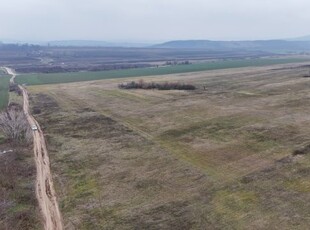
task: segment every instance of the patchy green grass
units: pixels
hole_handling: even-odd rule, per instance
[[[18,95],[16,92],[9,92],[9,103],[18,104],[22,106],[23,104],[23,99],[22,95]]]
[[[242,221],[246,215],[251,215],[251,210],[255,210],[259,203],[258,196],[255,192],[251,191],[231,191],[231,188],[226,190],[221,190],[215,193],[212,202],[213,207],[216,214],[220,216],[226,221],[234,228],[244,228],[248,225]]]
[[[231,140],[232,138],[236,138],[236,130],[241,128],[247,125],[252,122],[257,121],[252,117],[245,117],[241,115],[239,116],[219,117],[204,121],[195,123],[187,127],[178,129],[172,129],[164,133],[161,138],[164,139],[173,139],[182,138],[182,136],[189,135],[206,139],[213,139],[216,141],[221,141],[223,142]]]
[[[296,178],[294,179],[288,180],[285,184],[287,188],[291,189],[292,190],[297,192],[308,193],[310,192],[310,183],[309,178]]]
[[[265,66],[277,64],[294,63],[309,61],[309,59],[299,58],[283,58],[279,59],[273,58],[262,58],[258,59],[227,60],[202,63],[187,65],[181,65],[171,66],[156,68],[147,68],[135,69],[92,72],[59,73],[55,74],[26,74],[17,76],[16,82],[20,84],[37,85],[46,84],[67,83],[72,82],[87,81],[105,79],[122,78],[131,77],[148,76],[163,75],[179,73],[184,73],[211,70],[224,69],[245,67],[254,66]]]

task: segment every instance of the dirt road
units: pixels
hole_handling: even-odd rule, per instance
[[[10,76],[11,74],[10,83],[14,83],[16,75],[15,71],[12,69],[5,67],[3,67]]]
[[[18,87],[22,90],[23,96],[23,109],[28,121],[29,125],[38,127],[36,131],[33,131],[34,151],[37,172],[36,181],[36,194],[37,198],[43,217],[45,230],[62,230],[63,228],[62,218],[57,201],[50,170],[50,164],[44,136],[39,124],[30,113],[29,104],[29,98],[27,90],[24,87],[20,86]],[[14,79],[16,75],[14,71],[9,68],[5,68],[8,73],[12,75],[11,82],[14,83]]]

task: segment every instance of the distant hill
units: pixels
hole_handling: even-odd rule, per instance
[[[107,42],[101,41],[97,41],[79,40],[63,40],[59,41],[50,41],[47,43],[51,46],[106,46],[111,45]]]
[[[288,39],[288,41],[310,41],[310,35],[306,35],[308,36],[297,37],[297,38]]]
[[[278,52],[287,52],[296,51],[300,52],[305,51],[310,51],[310,41],[298,41],[276,40],[268,40],[246,41],[221,41],[199,40],[178,40],[176,41],[171,41],[153,46],[153,48],[159,48],[182,49],[202,49],[218,51],[223,51],[232,50],[230,51],[238,50],[242,50],[246,51],[253,50],[267,51]]]
[[[86,40],[63,40],[59,41],[50,41],[46,44],[48,44],[51,46],[65,46],[84,47],[145,47],[150,45],[151,44],[137,43],[129,43],[131,42],[118,43],[102,41]]]

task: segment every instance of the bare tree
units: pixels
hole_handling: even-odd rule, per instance
[[[2,131],[6,138],[14,142],[30,142],[32,138],[32,133],[26,118],[22,110],[14,108],[9,108],[4,112],[0,113],[0,130]]]

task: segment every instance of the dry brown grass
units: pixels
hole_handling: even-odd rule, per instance
[[[33,150],[31,146],[32,134],[29,126],[27,122],[25,124],[25,118],[22,112],[22,97],[15,95],[15,93],[10,93],[10,104],[5,115],[1,117],[9,118],[9,120],[3,119],[4,133],[0,130],[0,229],[7,230],[11,229],[18,230],[27,230],[42,229],[41,220],[41,215],[38,206],[35,194],[35,176],[36,174],[35,163],[33,159]]]
[[[32,103],[42,112],[37,115],[47,135],[50,154],[62,211],[68,229],[272,229],[307,229],[310,223],[308,214],[310,197],[307,184],[310,168],[310,155],[293,157],[292,153],[297,149],[301,149],[309,144],[310,122],[309,92],[310,80],[302,77],[307,70],[300,68],[265,67],[229,70],[225,70],[157,77],[156,81],[185,81],[198,87],[194,92],[177,91],[137,90],[126,91],[116,88],[122,80],[111,80],[55,85],[28,87],[33,94]]]
[[[19,230],[41,229],[40,213],[37,204],[34,185],[36,171],[34,162],[32,148],[24,144],[10,142],[2,136],[0,131],[0,229],[6,230],[10,229]]]

